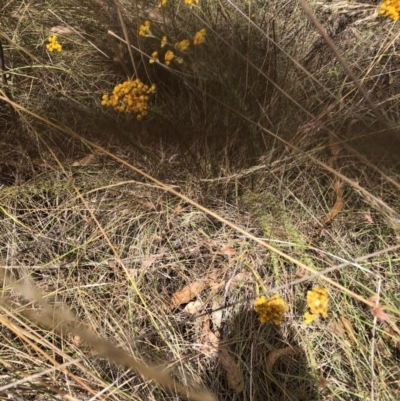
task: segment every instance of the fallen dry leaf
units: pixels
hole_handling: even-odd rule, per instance
[[[337,179],[334,183],[333,188],[336,194],[336,201],[334,205],[331,209],[329,213],[323,218],[323,224],[325,225],[331,222],[339,213],[343,208],[344,206],[342,182],[338,180]]]
[[[188,303],[198,294],[205,288],[207,287],[207,281],[197,281],[193,283],[174,293],[171,298],[170,303],[172,309],[175,308],[184,303]]]
[[[300,353],[300,349],[298,347],[294,347],[288,346],[288,347],[281,349],[276,349],[272,351],[268,354],[266,362],[266,366],[267,372],[271,373],[273,367],[278,359],[282,356],[290,355],[294,355]]]
[[[203,307],[204,305],[202,301],[198,300],[190,302],[185,306],[184,311],[190,314],[195,314],[199,312]]]
[[[203,325],[203,331],[205,335],[205,342],[212,348],[216,351],[220,362],[222,367],[226,373],[228,385],[229,389],[233,390],[234,392],[239,393],[243,391],[244,387],[243,381],[238,367],[236,362],[229,352],[227,348],[210,329],[210,321],[208,318]]]
[[[71,166],[74,167],[86,166],[86,165],[94,163],[97,159],[97,156],[94,154],[90,154],[86,156],[80,159],[79,159],[73,163],[72,164]]]
[[[219,339],[212,331],[210,327],[210,319],[206,316],[202,327],[204,336],[203,340],[204,344],[208,347],[208,351],[203,348],[207,354],[216,354],[219,344]]]
[[[226,372],[228,384],[229,389],[230,389],[237,393],[241,393],[243,391],[244,387],[243,381],[241,377],[239,369],[235,360],[230,354],[227,348],[221,343],[218,350],[218,356],[221,364],[223,368]]]
[[[214,299],[212,304],[212,308],[213,312],[211,314],[211,318],[213,323],[213,327],[216,331],[217,330],[221,327],[222,322],[222,318],[223,310],[219,308],[222,306],[219,299]]]
[[[213,270],[207,277],[200,281],[197,281],[187,286],[176,292],[171,296],[170,304],[171,310],[182,304],[190,302],[197,294],[207,287],[215,288],[220,286],[221,284],[216,283],[217,278],[225,271],[222,268]]]
[[[71,28],[64,26],[55,26],[50,29],[51,32],[59,34],[76,34],[76,32]]]
[[[368,224],[374,224],[374,221],[371,215],[372,214],[367,213],[363,215],[365,216],[364,217]]]
[[[235,249],[231,246],[229,245],[225,245],[221,250],[220,254],[225,255],[235,255],[236,253]]]

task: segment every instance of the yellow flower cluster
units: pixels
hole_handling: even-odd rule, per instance
[[[193,43],[195,46],[200,44],[204,42],[205,40],[206,33],[206,29],[204,28],[194,34],[196,35],[194,37]]]
[[[151,55],[151,58],[149,59],[149,63],[152,64],[156,62],[157,60],[158,62],[158,51],[154,51]]]
[[[106,94],[102,96],[101,104],[105,106],[109,106],[118,111],[136,114],[136,120],[141,121],[148,113],[148,104],[150,95],[155,92],[155,83],[150,86],[146,85],[139,79],[129,80],[117,85],[110,96]]]
[[[46,47],[50,52],[55,51],[61,52],[62,50],[62,45],[58,42],[58,38],[57,35],[53,35],[53,36],[48,37],[48,42],[49,42],[46,46]]]
[[[316,287],[311,290],[307,292],[307,302],[310,312],[306,312],[304,316],[304,320],[305,324],[309,324],[313,321],[320,315],[324,318],[328,318],[328,304],[327,289]]]
[[[385,15],[392,19],[396,21],[399,20],[400,16],[400,0],[384,0],[382,4],[381,5],[379,12],[380,15]]]
[[[259,320],[262,324],[272,320],[275,325],[279,325],[284,320],[284,314],[289,308],[285,303],[283,299],[279,295],[275,295],[268,299],[264,296],[257,298],[254,303],[254,307],[256,312],[259,316]]]
[[[161,40],[161,42],[160,47],[162,48],[166,46],[167,42],[167,36],[163,36]]]
[[[192,6],[192,5],[196,5],[198,4],[198,0],[185,0],[185,4]]]
[[[158,5],[157,7],[160,8],[165,7],[167,5],[168,1],[169,0],[161,0]]]
[[[170,50],[168,50],[165,54],[164,59],[165,57],[165,63],[166,65],[170,65],[170,63],[174,58],[175,57],[174,53]]]
[[[176,43],[175,46],[176,49],[181,51],[185,51],[189,48],[190,44],[190,41],[187,39],[185,39],[181,41]]]
[[[151,24],[150,21],[146,20],[139,28],[139,36],[146,36],[151,35],[150,28]]]

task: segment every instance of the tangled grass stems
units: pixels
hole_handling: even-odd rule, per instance
[[[30,283],[16,283],[2,271],[0,271],[3,279],[22,296],[32,303],[38,303],[44,309],[40,314],[28,309],[19,312],[29,320],[49,330],[64,334],[68,333],[73,336],[79,336],[85,344],[89,345],[100,355],[106,358],[129,368],[133,369],[140,374],[152,380],[168,389],[173,390],[190,399],[201,401],[214,401],[217,399],[209,391],[203,390],[193,390],[188,387],[181,384],[166,373],[160,372],[160,370],[146,365],[124,351],[113,345],[108,341],[102,339],[94,335],[93,332],[83,329],[82,325],[65,306],[57,308],[50,307],[45,301],[39,291],[34,288]],[[6,298],[1,301],[6,308],[11,307]]]
[[[203,279],[206,274],[206,267],[220,269],[229,279],[225,285],[224,301],[217,299],[222,291],[215,290],[215,285],[223,287],[223,282],[213,283],[206,279],[210,287],[202,291],[192,303],[196,305],[203,303],[203,308],[217,308],[227,302],[249,300],[254,294],[254,285],[263,288],[276,288],[283,285],[284,297],[291,305],[291,312],[287,314],[284,325],[277,327],[270,325],[259,326],[254,313],[250,313],[246,306],[230,308],[224,312],[222,319],[224,326],[219,353],[225,357],[224,362],[227,367],[228,356],[233,355],[249,386],[245,386],[246,398],[260,397],[267,399],[275,399],[272,395],[274,386],[288,398],[292,397],[286,386],[291,376],[305,378],[310,370],[314,378],[320,375],[327,378],[332,397],[346,399],[358,393],[364,395],[369,392],[373,398],[374,385],[382,390],[386,398],[394,387],[389,378],[397,368],[389,362],[393,344],[393,332],[385,321],[380,327],[376,325],[377,317],[387,319],[384,311],[375,306],[373,323],[369,310],[329,285],[330,307],[329,319],[307,327],[302,322],[305,293],[304,286],[294,287],[295,275],[305,274],[300,267],[297,272],[292,263],[271,251],[267,252],[245,234],[239,235],[229,227],[187,202],[183,198],[169,197],[164,187],[159,192],[151,189],[159,186],[148,181],[147,194],[141,185],[123,185],[133,173],[137,181],[147,180],[121,166],[120,162],[104,157],[104,152],[95,152],[91,146],[64,134],[58,135],[58,129],[33,119],[18,108],[21,118],[27,121],[24,126],[32,136],[44,138],[48,145],[53,138],[62,138],[63,143],[73,144],[81,151],[68,154],[74,163],[53,154],[49,159],[52,170],[42,173],[49,182],[33,179],[29,187],[17,176],[16,182],[21,183],[21,187],[1,191],[3,219],[8,230],[6,235],[15,248],[10,247],[6,264],[10,272],[19,274],[24,269],[32,269],[32,274],[49,293],[46,298],[60,304],[66,303],[81,316],[88,320],[89,324],[102,338],[112,338],[113,343],[121,345],[134,355],[136,351],[154,357],[159,363],[166,358],[176,360],[174,373],[185,381],[188,375],[196,380],[204,375],[212,389],[224,387],[224,379],[220,384],[219,375],[215,376],[213,369],[219,364],[203,353],[210,352],[218,341],[205,327],[211,328],[218,335],[214,328],[219,327],[216,311],[212,312],[212,326],[199,319],[179,325],[188,310],[184,305],[171,314],[157,308],[166,301],[161,292],[172,294],[184,286],[189,286],[198,279],[200,287],[204,285]],[[115,135],[121,124],[135,134],[133,141],[147,144],[156,142],[161,145],[150,148],[154,153],[154,164],[148,162],[141,156],[124,147],[121,158],[160,181],[174,184],[174,189],[188,197],[207,207],[240,227],[256,227],[256,236],[291,241],[300,244],[311,242],[335,255],[344,255],[350,261],[353,255],[368,254],[393,242],[393,233],[381,220],[382,216],[397,218],[391,211],[373,203],[373,199],[367,198],[366,193],[360,194],[357,188],[344,186],[345,207],[330,227],[321,227],[321,234],[328,233],[324,238],[311,236],[313,229],[307,219],[311,216],[315,221],[330,208],[332,197],[329,186],[330,179],[323,168],[310,163],[308,154],[320,160],[328,160],[324,151],[331,149],[326,144],[326,132],[319,129],[328,126],[342,138],[344,132],[337,129],[337,121],[358,111],[368,113],[370,109],[358,101],[359,96],[350,84],[337,82],[344,78],[340,68],[333,62],[323,63],[321,69],[316,70],[313,62],[305,61],[311,76],[324,84],[326,88],[338,94],[340,102],[326,95],[310,89],[309,84],[313,79],[307,78],[294,67],[287,60],[265,37],[255,44],[249,35],[256,32],[251,23],[240,18],[236,12],[226,8],[227,2],[222,3],[220,11],[227,20],[210,25],[208,13],[215,11],[212,3],[201,2],[193,7],[184,7],[183,29],[178,28],[173,33],[162,25],[176,24],[173,14],[175,2],[160,2],[159,21],[156,14],[150,14],[148,6],[138,5],[136,15],[124,1],[123,16],[125,20],[119,22],[127,47],[121,56],[128,59],[128,52],[133,65],[123,69],[129,78],[136,62],[141,74],[150,73],[148,82],[155,82],[162,77],[161,89],[154,102],[155,114],[142,124],[137,124],[130,116],[118,115],[107,137],[110,153],[116,153],[113,140],[109,134]],[[257,120],[262,126],[303,150],[302,154],[295,154],[293,147],[277,145],[266,159],[260,160],[266,167],[256,170],[245,168],[246,175],[240,176],[232,170],[234,165],[244,169],[248,161],[246,151],[240,150],[233,161],[227,151],[221,168],[219,159],[215,171],[204,160],[201,172],[197,172],[196,178],[190,175],[184,179],[181,173],[182,164],[180,158],[182,150],[167,133],[159,139],[153,126],[160,124],[159,117],[164,116],[174,122],[174,129],[191,131],[190,122],[196,129],[190,139],[196,141],[198,129],[203,129],[209,123],[210,135],[214,132],[210,125],[215,122],[214,130],[220,129],[229,134],[228,139],[232,145],[239,136],[231,133],[238,129],[242,140],[247,140],[247,133],[255,134],[252,138],[258,146],[261,136],[266,140],[264,145],[267,150],[270,143],[265,132],[252,123]],[[47,96],[41,96],[39,104],[32,102],[26,108],[30,110],[41,109],[44,99],[49,98],[68,104],[67,97],[75,98],[75,104],[81,107],[72,119],[74,131],[93,135],[85,122],[80,128],[80,112],[93,108],[103,122],[115,114],[99,107],[98,98],[108,89],[103,86],[113,87],[116,82],[121,82],[121,77],[105,68],[100,74],[104,82],[97,85],[87,84],[94,74],[81,74],[79,80],[55,72],[59,66],[69,72],[65,65],[68,58],[64,53],[61,57],[53,57],[54,74],[39,75],[37,70],[27,74],[39,80]],[[134,382],[128,377],[124,383],[118,382],[118,378],[125,378],[128,370],[122,371],[117,367],[112,367],[112,376],[104,365],[108,363],[101,359],[96,361],[88,358],[84,351],[78,350],[72,339],[45,332],[51,339],[55,354],[65,358],[61,348],[82,356],[93,372],[86,377],[92,378],[88,383],[98,393],[92,397],[109,396],[113,399],[128,399],[129,395],[124,393],[126,388],[134,388],[141,381],[135,378]],[[346,288],[357,293],[368,300],[371,290],[372,280],[382,274],[383,289],[382,302],[396,311],[397,307],[391,291],[396,281],[390,259],[393,255],[389,255],[382,260],[387,272],[366,262],[367,269],[361,274],[355,269],[343,269],[329,276]],[[364,161],[362,170],[359,165],[353,173],[349,166],[354,160],[343,146],[338,165],[330,165],[384,202],[396,212],[396,205],[392,202],[391,189],[385,188],[379,194],[374,186],[376,177]],[[282,250],[286,254],[319,272],[311,275],[317,277],[328,274],[324,266],[331,266],[332,260],[322,252],[292,248]],[[259,80],[256,71],[250,66],[249,61],[257,66],[302,107],[305,111],[295,104],[289,106],[284,93],[272,90],[271,100],[266,100],[271,92],[262,99],[254,89],[255,85],[263,86],[267,80]],[[194,32],[203,28],[204,24],[195,20],[195,13],[207,21],[207,38],[201,48],[185,52],[178,43],[188,38],[193,38]],[[308,59],[288,45],[284,30],[295,26],[277,25],[274,38],[292,55],[302,61]],[[139,25],[146,20],[151,20],[151,31],[156,38],[138,39],[139,46],[147,56],[136,52],[130,43],[136,41]],[[73,58],[80,59],[79,51],[87,50],[86,42],[71,36],[63,42]],[[288,355],[279,358],[279,362],[273,370],[271,366],[274,355],[283,354],[279,345],[289,343],[292,349],[306,350],[304,357]],[[51,121],[57,121],[56,125],[72,127],[69,120],[66,124],[62,111],[55,107],[49,112],[36,112]],[[29,266],[28,255],[23,259],[15,260],[14,248],[22,252],[30,243],[33,247],[32,262],[36,266]],[[273,16],[276,22],[290,22],[288,18],[296,16],[284,9],[279,21],[274,10],[274,3],[267,10],[269,18]],[[227,90],[228,77],[236,77],[235,82],[239,82],[238,95],[232,102],[228,96],[234,92]],[[278,64],[268,63],[265,67],[258,55],[257,45],[266,46],[265,61],[275,54]],[[278,106],[296,119],[289,128],[276,114]],[[239,56],[230,58],[233,51],[217,38],[218,33],[245,56],[239,60]],[[26,367],[40,365],[17,351],[21,348],[15,340],[15,349]],[[261,19],[252,3],[246,12],[259,26]],[[224,59],[238,61],[236,69],[243,67],[243,71],[235,73],[233,65],[224,71]],[[33,48],[23,31],[16,29],[21,36],[17,43],[23,43],[28,50]],[[268,387],[262,371],[257,368],[266,364],[260,355],[266,355],[268,366]],[[199,344],[197,333],[209,340],[211,344],[202,344],[205,348],[194,348],[192,344]],[[145,307],[132,287],[130,277],[136,282],[145,302]],[[324,398],[328,390],[324,384],[323,395],[310,392],[305,399]],[[96,41],[96,29],[91,31],[82,24],[77,26]],[[385,106],[385,96],[378,106],[383,110],[397,107],[392,100]],[[16,84],[16,104],[27,105]],[[390,41],[394,43],[392,38],[372,56],[377,61]],[[164,65],[166,50],[174,54],[167,69]],[[73,60],[70,68],[85,71],[83,64]],[[32,242],[38,232],[44,244],[42,251],[38,244]],[[195,181],[211,176],[225,180],[209,182]],[[101,230],[101,225],[116,251],[114,255]],[[281,81],[283,76],[265,73],[275,68],[285,77],[286,82]],[[104,387],[96,385],[95,376],[105,378]],[[319,111],[325,100],[341,107],[331,106]],[[113,21],[118,23],[117,9],[110,9]],[[218,41],[221,59],[217,58],[213,47]],[[43,32],[40,36],[41,51],[48,56],[43,41]],[[45,335],[36,326],[32,331],[39,338]],[[252,164],[263,151],[259,148],[251,158]],[[141,398],[144,393],[149,386],[144,383],[139,391]],[[371,74],[366,73],[365,85],[369,88]],[[90,152],[87,158],[91,163],[84,165],[83,156],[86,152]],[[165,50],[158,48],[164,34]],[[41,262],[39,254],[47,266],[44,270],[40,269]],[[239,28],[238,35],[226,28],[234,27]],[[54,264],[58,270],[51,271],[49,263],[59,261]],[[150,315],[156,316],[158,326],[151,322]],[[56,174],[59,181],[57,185],[50,181]],[[94,212],[99,224],[93,221],[90,211]],[[321,47],[318,56],[322,58],[326,52]],[[39,85],[34,85],[31,92],[34,96]],[[375,275],[368,277],[363,274],[369,270]],[[378,335],[371,338],[370,334],[375,328]],[[331,354],[336,355],[343,360],[330,359]],[[275,175],[269,174],[270,161]],[[150,135],[146,140],[143,134],[146,129]],[[243,164],[236,164],[236,159],[247,161]],[[11,229],[14,222],[16,230],[13,237]],[[85,64],[90,69],[93,65],[91,60]],[[102,41],[106,54],[110,49]],[[184,63],[179,66],[178,57],[182,57]],[[361,72],[366,64],[357,64]],[[305,366],[299,362],[303,359],[309,361]],[[230,203],[236,205],[237,211],[229,207]],[[46,287],[54,281],[55,289]],[[348,349],[346,339],[350,342],[353,349]],[[390,50],[388,60],[393,60],[393,54]],[[344,88],[344,92],[336,92],[339,86]],[[307,46],[315,50],[312,43],[306,42]],[[67,18],[68,21],[78,21],[79,18]],[[300,18],[296,23],[301,25],[305,20]],[[219,98],[220,102],[212,101],[212,96]],[[236,110],[235,116],[226,105]],[[171,167],[171,173],[164,170],[166,166]],[[245,126],[245,133],[239,130],[240,126]],[[253,278],[246,275],[247,271],[253,273]],[[51,154],[47,147],[42,153]],[[300,31],[299,43],[304,41]],[[352,57],[349,62],[354,63],[357,57]],[[151,396],[165,397],[152,392]],[[35,165],[35,172],[43,170]],[[121,259],[125,266],[117,262],[117,258]],[[325,284],[318,277],[318,285]],[[191,150],[196,149],[196,144],[191,144]],[[311,388],[312,379],[305,387]],[[393,324],[397,317],[390,316]],[[188,171],[194,167],[189,162]],[[250,187],[260,194],[250,192]],[[81,197],[87,202],[83,207]],[[297,366],[305,367],[295,372]],[[222,80],[219,86],[217,81],[220,76]],[[239,216],[239,209],[246,212]],[[198,119],[201,113],[204,123]],[[282,60],[286,66],[281,70]],[[336,78],[329,74],[337,72]],[[346,383],[350,376],[352,384]],[[242,94],[245,101],[239,102]],[[304,281],[308,281],[311,276],[306,276]],[[112,168],[116,170],[115,175],[111,173]],[[213,379],[208,380],[210,371]],[[375,65],[379,68],[379,63],[372,61]],[[55,92],[61,98],[54,98]],[[250,118],[251,124],[243,116]],[[30,187],[35,186],[40,187],[35,190]],[[387,231],[379,232],[380,227]],[[342,39],[337,36],[336,43]],[[323,21],[329,27],[329,21]],[[193,61],[195,69],[191,71]],[[369,300],[373,304],[378,300]],[[374,367],[378,373],[374,376]],[[186,377],[185,370],[190,372]],[[213,32],[209,26],[215,27]],[[389,93],[394,86],[388,88]],[[210,5],[210,10],[204,7]],[[301,201],[304,207],[299,207]],[[281,376],[281,366],[284,372]]]
[[[195,201],[178,192],[169,186],[158,180],[109,151],[95,143],[85,138],[71,130],[64,127],[61,127],[38,115],[5,98],[0,96],[0,99],[9,102],[16,108],[49,125],[66,134],[78,139],[117,161],[121,164],[138,173],[162,188],[166,191],[174,195],[223,223],[252,240],[263,247],[279,255],[298,266],[312,273],[317,273],[314,269],[276,248],[270,245],[233,223],[209,209],[201,205]],[[339,289],[344,293],[357,300],[371,307],[375,307],[374,303],[351,291],[334,281],[324,276],[322,276],[325,281]],[[345,181],[349,181],[354,184],[353,181],[343,176],[335,170],[331,169],[324,163],[319,162]]]

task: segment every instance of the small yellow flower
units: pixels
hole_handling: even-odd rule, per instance
[[[206,29],[204,28],[194,34],[196,35],[194,37],[193,43],[195,46],[200,44],[204,42],[205,40],[206,33]]]
[[[160,8],[165,7],[167,5],[168,1],[169,0],[161,0],[158,5],[157,7]]]
[[[136,119],[140,121],[147,115],[148,106],[150,95],[155,92],[155,84],[152,84],[150,87],[142,82],[139,78],[134,80],[129,80],[115,86],[113,92],[110,96],[106,94],[102,96],[101,104],[105,106],[111,107],[120,112],[132,113],[136,115]]]
[[[167,36],[163,36],[161,40],[161,42],[160,47],[162,48],[166,46],[167,42]]]
[[[181,51],[185,51],[189,48],[190,44],[190,41],[187,39],[185,39],[181,41],[176,43],[175,46],[176,49]]]
[[[46,47],[50,52],[55,51],[61,52],[62,50],[62,45],[58,42],[58,38],[57,35],[53,35],[48,37],[48,42],[49,42],[46,46]]]
[[[324,318],[328,318],[328,304],[327,289],[316,287],[311,290],[307,292],[307,303],[310,310],[312,314],[317,316],[320,315]]]
[[[174,59],[175,55],[171,50],[168,50],[165,55],[164,57],[165,59],[165,63],[166,65],[170,65],[170,62]]]
[[[176,57],[175,60],[176,63],[180,64],[184,64],[184,62],[183,58],[179,57]]]
[[[150,28],[151,24],[150,21],[146,20],[139,28],[139,36],[149,36],[151,35]]]
[[[186,4],[191,6],[196,5],[198,4],[198,0],[185,0],[185,4]]]
[[[158,51],[154,51],[151,55],[151,58],[149,59],[149,63],[152,64],[157,61],[158,61]]]
[[[277,325],[281,324],[284,319],[284,314],[289,308],[284,301],[280,296],[277,294],[268,299],[264,296],[257,298],[254,302],[254,307],[256,312],[259,316],[259,320],[262,324],[272,320],[276,326]]]
[[[307,311],[304,315],[304,323],[307,325],[314,321],[314,320],[319,316],[308,312]]]
[[[384,0],[379,10],[379,14],[381,15],[385,15],[395,21],[399,20],[400,16],[400,0]]]

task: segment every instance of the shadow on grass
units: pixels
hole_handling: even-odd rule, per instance
[[[227,349],[234,358],[241,374],[244,386],[240,395],[228,389],[229,385],[227,378],[229,374],[219,365],[212,390],[219,394],[224,394],[224,399],[259,400],[299,401],[306,400],[316,400],[321,399],[320,388],[318,384],[318,378],[311,373],[312,369],[308,366],[307,357],[296,339],[298,333],[287,323],[277,327],[272,323],[260,324],[255,313],[242,309],[232,319],[227,321],[223,330],[220,348]]]

